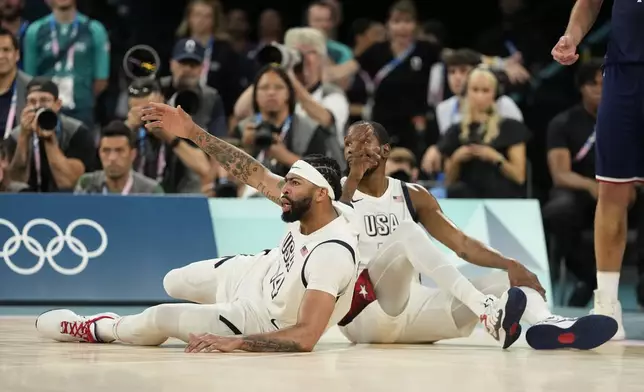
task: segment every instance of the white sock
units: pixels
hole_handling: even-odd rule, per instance
[[[619,286],[620,272],[609,272],[597,271],[597,287],[604,297],[614,302],[618,302],[618,290]]]
[[[488,297],[482,293],[466,278],[462,274],[449,259],[447,255],[441,252],[422,229],[416,224],[402,223],[394,234],[403,242],[407,258],[415,270],[431,278],[441,289],[449,292],[464,304],[478,316],[484,313],[485,308],[484,303]]]
[[[542,296],[534,289],[526,287],[519,287],[526,294],[527,300],[527,304],[522,319],[526,322],[532,325],[544,320],[549,317],[553,316]]]

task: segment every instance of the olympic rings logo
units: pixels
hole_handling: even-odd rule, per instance
[[[40,218],[29,221],[20,232],[13,223],[5,219],[0,218],[0,226],[6,226],[14,235],[8,239],[1,248],[0,255],[11,270],[20,275],[32,275],[40,271],[47,261],[54,270],[63,275],[77,275],[86,268],[91,258],[95,258],[103,254],[108,244],[108,239],[104,228],[93,220],[85,219],[79,219],[72,222],[63,233],[62,229],[55,223],[47,219]],[[90,251],[78,238],[73,236],[73,231],[81,226],[87,226],[96,230],[100,236],[101,242],[97,249]],[[66,268],[58,265],[54,259],[62,250],[65,244],[70,248],[72,252],[81,258],[80,264],[72,268]],[[23,243],[28,251],[39,258],[33,267],[23,268],[16,265],[10,258],[16,254]],[[29,234],[30,230],[39,225],[49,227],[54,231],[55,235],[45,247]]]

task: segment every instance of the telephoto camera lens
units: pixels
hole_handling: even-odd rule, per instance
[[[37,122],[39,127],[44,130],[53,130],[56,128],[58,121],[58,116],[52,109],[42,108],[36,111]]]
[[[199,93],[193,89],[182,89],[177,92],[174,102],[175,106],[181,106],[184,111],[190,115],[194,115],[198,112],[200,105],[200,97]]]

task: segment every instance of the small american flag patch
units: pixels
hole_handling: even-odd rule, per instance
[[[301,254],[304,258],[309,252],[306,246],[305,246],[301,248]]]
[[[401,196],[393,196],[393,200],[396,202],[401,202],[403,201],[403,197]]]

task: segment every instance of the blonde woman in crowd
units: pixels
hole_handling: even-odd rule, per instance
[[[484,67],[477,67],[469,75],[464,89],[465,99],[462,108],[462,120],[449,128],[440,143],[440,149],[447,158],[445,168],[448,197],[473,198],[514,198],[525,197],[526,165],[526,142],[529,138],[529,131],[521,122],[511,119],[501,118],[495,102],[499,93],[498,80],[490,70]]]

